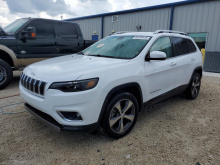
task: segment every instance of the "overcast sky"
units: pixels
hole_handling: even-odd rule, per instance
[[[78,17],[97,14],[111,12],[143,7],[175,2],[184,0],[0,0],[0,25],[4,27],[5,26],[10,23],[16,19],[26,17],[38,17],[42,18],[61,19],[61,15],[65,19]]]

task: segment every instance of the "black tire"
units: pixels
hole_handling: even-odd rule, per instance
[[[4,61],[0,59],[0,90],[8,86],[12,80],[13,78],[13,72],[9,64]]]
[[[124,92],[117,95],[111,100],[107,106],[105,113],[104,113],[102,126],[105,133],[110,137],[118,139],[128,134],[132,129],[136,122],[137,118],[139,112],[137,99],[131,94],[127,92]]]
[[[196,72],[193,76],[191,81],[189,85],[186,90],[185,95],[186,93],[186,98],[191,99],[189,100],[193,100],[196,99],[199,93],[201,84],[201,76],[200,74]]]

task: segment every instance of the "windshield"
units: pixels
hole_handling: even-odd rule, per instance
[[[19,19],[15,21],[3,28],[3,30],[7,33],[14,33],[28,21],[30,19]]]
[[[83,51],[82,52],[86,55],[96,56],[113,58],[117,58],[130,59],[136,57],[142,50],[148,42],[150,39],[150,37],[144,36],[109,36],[97,42]]]

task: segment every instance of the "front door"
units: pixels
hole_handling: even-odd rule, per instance
[[[26,26],[23,30],[26,30],[28,26],[29,27],[35,27],[36,29],[36,39],[26,39],[22,40],[18,39],[17,44],[18,53],[17,56],[22,60],[20,61],[25,61],[23,65],[23,66],[27,65],[27,60],[35,59],[34,60],[34,61],[38,61],[38,59],[40,60],[43,58],[47,58],[59,56],[59,50],[57,46],[57,39],[55,31],[54,24],[51,22],[43,20],[32,20],[31,23]]]
[[[150,50],[148,54],[153,51],[161,51],[165,53],[166,53],[167,59],[165,60],[158,61],[154,60],[148,61],[145,62],[145,81],[147,97],[147,100],[149,100],[156,97],[161,95],[171,90],[172,90],[175,85],[175,79],[176,75],[175,70],[175,58],[172,58],[172,49],[170,39],[169,37],[161,37],[154,43]]]

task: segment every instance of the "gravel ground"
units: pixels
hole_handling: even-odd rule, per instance
[[[220,93],[220,78],[203,76],[200,94],[196,100],[190,101],[180,96],[175,97],[144,110],[141,114],[133,130],[126,137],[116,140],[106,137],[100,130],[94,134],[71,132],[66,132],[56,133],[33,118],[29,113],[25,111],[22,98],[18,96],[8,98],[0,99],[0,164],[17,164],[38,164],[40,165],[49,164],[53,165],[58,164],[148,164],[169,164],[185,164],[194,165],[198,162],[202,165],[207,165],[212,164],[216,165],[220,164]],[[16,72],[13,83],[5,89],[0,91],[0,98],[18,94],[18,82],[20,72]]]

